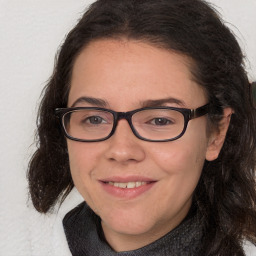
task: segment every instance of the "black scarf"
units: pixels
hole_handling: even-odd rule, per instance
[[[123,252],[115,252],[107,243],[104,238],[102,231],[99,217],[95,215],[93,211],[84,202],[79,205],[68,213],[66,215],[63,220],[63,225],[70,250],[73,256],[196,256],[200,255],[201,242],[202,238],[202,229],[198,215],[196,213],[196,209],[193,208],[183,222],[177,227],[158,240],[148,245],[136,250]]]

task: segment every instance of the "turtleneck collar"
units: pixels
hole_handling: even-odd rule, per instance
[[[68,213],[66,215],[63,220],[64,229],[70,250],[73,256],[141,256],[165,256],[169,255],[174,256],[198,256],[200,253],[202,234],[202,228],[200,224],[200,221],[196,213],[196,210],[192,210],[181,224],[161,238],[150,244],[136,250],[123,252],[115,252],[106,242],[102,233],[99,217],[95,215],[93,211],[89,208],[85,202],[83,202]]]

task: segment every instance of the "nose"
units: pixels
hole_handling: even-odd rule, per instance
[[[107,159],[111,161],[115,161],[124,164],[126,164],[130,162],[138,162],[143,161],[145,157],[145,153],[143,145],[141,144],[146,143],[136,137],[133,133],[127,121],[128,120],[123,119],[118,121],[118,123],[114,134],[107,140],[109,144],[106,154]]]

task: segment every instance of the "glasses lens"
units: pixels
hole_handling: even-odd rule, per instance
[[[102,139],[106,137],[110,134],[113,127],[113,123],[114,117],[110,112],[105,111],[101,111],[93,109],[85,109],[81,110],[77,110],[66,113],[63,117],[63,124],[67,134],[72,137],[77,139],[89,141],[97,140]]]
[[[152,109],[148,110],[143,110],[138,112],[133,115],[132,120],[133,125],[138,134],[142,137],[146,139],[153,140],[168,140],[176,137],[180,135],[184,128],[184,118],[183,114],[175,110],[165,109]]]

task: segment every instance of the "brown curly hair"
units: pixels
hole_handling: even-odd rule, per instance
[[[106,38],[126,38],[139,40],[189,56],[196,63],[191,71],[196,82],[207,90],[210,106],[209,120],[212,124],[217,126],[225,107],[231,107],[234,111],[224,145],[218,158],[210,163],[206,160],[200,180],[194,194],[194,200],[202,217],[205,234],[203,244],[204,255],[240,255],[244,255],[242,247],[243,238],[256,243],[256,183],[255,179],[256,139],[256,111],[253,105],[252,87],[249,82],[244,68],[242,52],[233,34],[225,25],[214,8],[203,0],[99,0],[92,4],[74,28],[67,36],[57,56],[53,74],[43,92],[43,96],[38,115],[37,149],[31,159],[28,171],[29,188],[32,201],[36,209],[40,212],[45,213],[51,209],[59,199],[64,200],[74,186],[70,172],[66,141],[54,112],[55,108],[66,107],[70,86],[70,81],[73,65],[78,55],[91,41]]]

